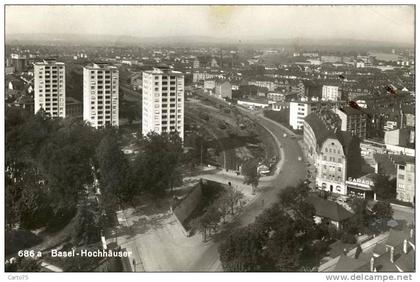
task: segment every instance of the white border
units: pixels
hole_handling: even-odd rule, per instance
[[[0,257],[2,273],[0,275],[3,281],[53,281],[71,281],[78,280],[83,281],[88,280],[99,279],[109,281],[121,280],[126,281],[192,281],[213,282],[221,279],[231,281],[239,280],[255,282],[256,279],[265,279],[271,281],[295,281],[310,280],[314,282],[319,281],[327,281],[326,274],[322,273],[44,273],[31,273],[27,274],[19,273],[4,273],[4,252]],[[98,5],[104,4],[109,5],[113,4],[148,5],[209,5],[222,4],[226,5],[230,4],[237,5],[294,5],[359,5],[373,4],[380,5],[416,5],[415,1],[386,0],[382,1],[303,1],[299,0],[295,1],[261,1],[251,0],[222,1],[218,0],[203,2],[205,1],[176,1],[172,0],[156,1],[129,1],[125,0],[119,1],[93,1],[89,0],[67,1],[16,1],[6,0],[2,2],[3,10],[0,16],[0,20],[2,27],[2,32],[1,57],[2,61],[0,87],[3,91],[3,96],[0,103],[0,116],[3,118],[0,126],[0,132],[2,148],[0,155],[1,159],[0,174],[2,186],[4,189],[4,75],[4,13],[5,9],[4,5],[17,5],[21,4],[28,5],[50,4],[57,5],[61,4]],[[3,232],[0,232],[0,236],[1,246],[4,246],[4,192],[1,192],[0,226],[3,226]],[[420,119],[417,107],[416,110],[416,121],[419,125]],[[13,276],[22,276],[22,280],[11,279]],[[419,269],[418,256],[416,256],[416,269]],[[415,31],[417,40],[418,24],[416,20],[416,27]],[[416,55],[418,52],[418,45],[416,44]],[[416,85],[418,85],[418,77],[416,77]],[[419,170],[417,166],[416,176]],[[418,224],[418,219],[416,216],[416,223]],[[416,59],[416,70],[418,63]],[[413,273],[413,277],[418,276]]]

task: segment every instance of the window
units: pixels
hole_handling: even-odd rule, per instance
[[[405,179],[405,175],[401,174],[399,174],[398,177],[399,179],[404,180]]]
[[[399,170],[405,170],[405,166],[403,165],[399,165]]]

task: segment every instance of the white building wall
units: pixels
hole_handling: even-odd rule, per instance
[[[98,65],[94,64],[84,67],[83,72],[83,98],[84,102],[83,111],[83,119],[95,128],[101,128],[107,126],[119,127],[119,72],[117,68],[109,65]]]
[[[324,85],[322,89],[322,100],[327,101],[336,101],[341,100],[341,91],[339,87],[337,86],[332,86]]]
[[[34,63],[34,111],[35,115],[42,107],[48,116],[53,118],[60,117],[65,118],[66,114],[65,103],[66,99],[65,86],[65,66],[63,62],[47,61]]]
[[[170,132],[177,131],[182,139],[184,138],[184,77],[182,73],[169,70],[162,70],[156,69],[153,71],[143,72],[143,100],[142,111],[143,115],[142,122],[142,132],[144,136],[151,132],[155,132],[161,134],[164,132]]]
[[[291,101],[290,104],[289,121],[290,127],[291,125],[293,129],[298,130],[302,130],[303,126],[304,118],[310,114],[315,108],[315,106],[310,103],[297,101]]]

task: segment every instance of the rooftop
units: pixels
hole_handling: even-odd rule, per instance
[[[39,61],[34,63],[34,65],[40,66],[55,65],[60,65],[64,66],[65,65],[64,62],[59,62],[55,59],[44,59],[43,61]]]
[[[345,106],[347,107],[337,108],[336,111],[340,111],[348,115],[365,115],[367,114],[363,112],[363,111],[355,109],[351,107]]]
[[[314,206],[315,210],[315,214],[318,216],[330,219],[335,221],[340,222],[349,218],[353,216],[353,214],[337,203],[332,201],[327,200],[314,196],[309,196],[306,200]]]
[[[321,146],[324,141],[330,136],[331,136],[332,132],[328,129],[326,125],[317,113],[312,113],[305,117],[304,121],[308,123],[315,135],[316,140],[318,145]]]
[[[178,71],[175,71],[171,69],[168,67],[157,67],[159,68],[155,68],[152,70],[144,71],[144,73],[160,75],[158,74],[167,74],[172,75],[183,76],[183,73]]]
[[[110,64],[106,63],[90,63],[84,67],[85,69],[94,70],[102,69],[111,70],[115,70],[118,68]]]

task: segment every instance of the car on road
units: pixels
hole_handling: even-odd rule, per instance
[[[302,157],[300,155],[298,158],[298,161],[302,161]]]
[[[285,132],[283,135],[283,138],[286,138],[287,136],[287,134]]]

